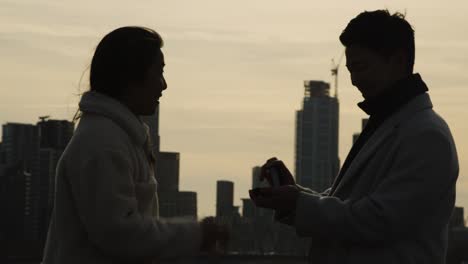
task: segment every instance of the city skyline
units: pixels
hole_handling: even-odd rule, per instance
[[[229,3],[202,1],[147,2],[137,4],[111,1],[70,3],[21,1],[1,1],[0,6],[0,34],[2,43],[0,67],[4,75],[0,84],[0,123],[14,122],[35,123],[39,115],[50,115],[55,119],[71,119],[77,107],[78,93],[87,90],[87,69],[95,46],[106,33],[121,25],[145,25],[159,31],[165,40],[163,51],[166,56],[168,89],[161,98],[160,121],[161,150],[181,152],[180,189],[198,192],[199,217],[215,214],[216,180],[226,179],[236,183],[234,205],[240,205],[241,198],[247,198],[251,182],[250,172],[252,167],[260,165],[273,155],[283,159],[290,170],[294,170],[294,112],[299,109],[303,93],[302,80],[317,79],[332,83],[330,72],[331,59],[339,57],[343,49],[337,38],[348,21],[362,11],[384,8],[405,12],[416,33],[416,69],[427,83],[437,112],[443,116],[451,127],[458,149],[460,164],[457,205],[468,208],[468,182],[464,174],[468,168],[468,124],[463,120],[467,112],[465,98],[468,94],[463,88],[468,82],[468,78],[464,73],[468,67],[468,39],[463,33],[463,25],[468,25],[465,15],[468,5],[462,1],[451,1],[449,5],[433,1],[363,1],[350,3],[335,1],[317,4],[299,0],[294,4],[270,1],[240,1]],[[359,93],[351,84],[343,61],[340,70],[340,120],[339,157],[343,162],[352,143],[352,134],[361,130],[361,119],[367,116],[355,106],[362,99]]]

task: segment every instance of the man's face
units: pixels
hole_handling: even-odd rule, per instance
[[[367,48],[355,45],[346,48],[346,66],[350,72],[352,84],[358,88],[362,94],[364,98],[374,97],[380,94],[390,84],[392,72],[392,65],[391,61],[371,50]]]

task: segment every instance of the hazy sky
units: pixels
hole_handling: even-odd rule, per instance
[[[420,73],[428,85],[435,108],[449,123],[457,144],[461,168],[458,184],[457,205],[468,207],[468,178],[464,175],[468,169],[467,107],[468,61],[468,1],[376,1],[245,0],[227,1],[220,0],[114,1],[42,1],[0,0],[0,124],[11,122],[36,123],[39,115],[49,115],[57,119],[71,119],[77,107],[78,93],[86,90],[88,83],[87,68],[96,45],[105,34],[118,27],[126,25],[143,25],[158,30],[165,40],[166,78],[169,86],[161,100],[160,123],[161,146],[164,151],[181,152],[181,189],[198,192],[199,216],[214,214],[216,180],[222,179],[235,181],[235,204],[240,205],[240,198],[246,198],[251,184],[251,169],[271,156],[276,156],[284,160],[293,172],[295,110],[300,109],[303,92],[303,80],[312,79],[331,81],[330,71],[331,59],[339,57],[343,49],[337,38],[350,19],[362,11],[387,8],[391,11],[405,12],[416,33],[416,71]],[[343,60],[339,78],[340,88],[340,159],[344,160],[351,145],[353,133],[360,131],[360,119],[366,116],[355,104],[362,100],[358,91],[352,86]]]

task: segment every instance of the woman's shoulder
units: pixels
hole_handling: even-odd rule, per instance
[[[81,151],[93,152],[97,152],[100,150],[111,150],[128,152],[132,144],[132,143],[128,135],[123,129],[110,119],[99,115],[85,115],[80,121],[70,142],[69,147],[72,149],[77,148]]]

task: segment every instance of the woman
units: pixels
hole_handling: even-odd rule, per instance
[[[81,114],[80,121],[72,138],[57,166],[55,203],[44,254],[43,264],[66,263],[152,263],[159,258],[189,255],[210,249],[215,243],[226,235],[214,222],[212,218],[207,218],[199,223],[194,221],[169,219],[158,219],[157,183],[154,177],[154,159],[147,127],[137,116],[153,114],[167,85],[163,76],[164,58],[161,49],[163,42],[159,34],[149,28],[135,27],[124,27],[115,30],[104,37],[95,50],[90,69],[90,91],[84,93],[79,104]]]

